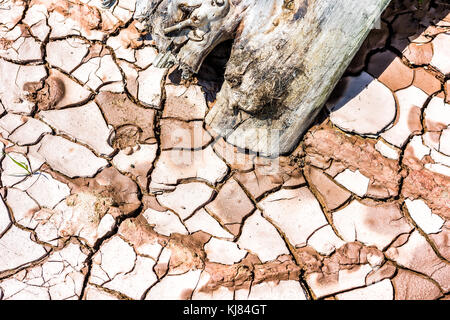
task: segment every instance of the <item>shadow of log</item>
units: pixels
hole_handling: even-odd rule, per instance
[[[424,1],[421,7],[417,7],[418,1],[405,1],[397,0],[392,2],[382,15],[380,23],[380,29],[376,29],[372,30],[366,39],[328,99],[326,106],[332,106],[342,97],[347,88],[348,81],[348,77],[353,76],[357,76],[364,72],[369,73],[372,77],[377,78],[381,76],[392,64],[397,57],[402,58],[403,54],[408,47],[410,43],[411,38],[416,37],[421,34],[428,28],[441,20],[450,14],[450,4],[445,4],[438,1]],[[345,97],[346,100],[350,100],[359,94],[361,91],[353,91],[350,95]],[[411,63],[412,68],[419,67]],[[361,89],[362,89],[371,83],[366,83]],[[320,119],[312,125],[318,124]],[[409,60],[403,62],[410,64]],[[381,53],[383,55],[374,56]]]

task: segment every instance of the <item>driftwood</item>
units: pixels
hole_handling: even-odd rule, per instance
[[[172,63],[177,63],[183,72],[183,77],[188,78],[198,71],[203,61],[213,48],[225,40],[234,39],[231,55],[226,67],[225,79],[214,106],[207,116],[206,123],[218,134],[224,136],[229,143],[268,156],[274,156],[290,152],[313,121],[360,46],[391,0],[190,0],[143,0],[138,3],[141,11],[138,18],[147,22],[161,52],[154,64],[160,67],[166,67]]]

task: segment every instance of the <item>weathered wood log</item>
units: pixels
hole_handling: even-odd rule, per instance
[[[268,156],[274,156],[290,152],[310,125],[324,104],[348,65],[390,0],[216,0],[154,0],[148,7],[144,19],[149,22],[155,40],[162,53],[156,63],[162,67],[168,61],[177,61],[186,78],[198,71],[204,59],[216,45],[223,41],[234,38],[231,55],[226,67],[225,79],[214,106],[207,116],[206,123],[218,134],[224,136],[229,143]]]

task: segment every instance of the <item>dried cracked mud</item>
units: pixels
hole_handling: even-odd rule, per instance
[[[2,150],[0,208],[0,299],[388,299],[449,299],[450,283],[450,7],[446,1],[393,1],[358,53],[318,119],[292,154],[269,160],[235,148],[211,133],[203,122],[220,84],[212,80],[198,78],[188,84],[177,82],[177,71],[152,67],[157,52],[142,26],[133,19],[135,0],[119,0],[111,9],[103,9],[99,0],[1,0],[0,5],[0,145]]]

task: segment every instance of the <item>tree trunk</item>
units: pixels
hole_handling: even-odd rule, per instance
[[[152,4],[148,17],[160,51],[170,51],[171,58],[179,64],[186,77],[197,71],[207,54],[220,42],[234,38],[233,48],[226,68],[225,79],[214,106],[207,116],[206,123],[218,134],[225,137],[229,143],[270,157],[288,153],[295,147],[324,104],[348,65],[390,0],[222,0],[158,0]]]

